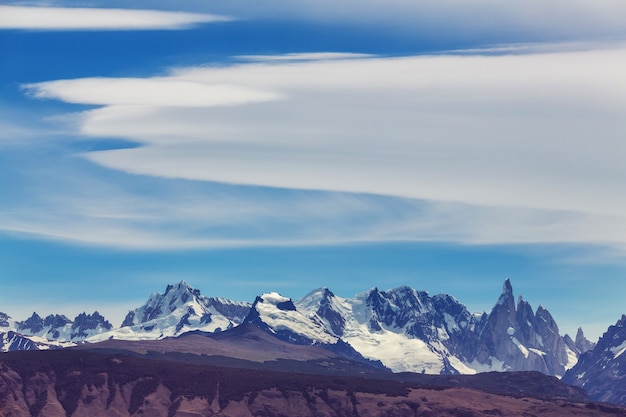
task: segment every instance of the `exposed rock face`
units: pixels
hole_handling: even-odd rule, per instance
[[[516,307],[512,288],[509,280],[505,280],[503,292],[483,326],[478,326],[479,344],[476,360],[480,363],[487,364],[497,361],[500,365],[502,370],[535,370],[547,374],[560,376],[564,374],[569,360],[564,340],[560,335],[556,322],[547,310],[540,305],[534,314],[531,305],[520,297]]]
[[[74,340],[78,338],[85,338],[89,336],[89,332],[98,329],[99,327],[105,331],[110,331],[113,327],[105,318],[96,311],[91,315],[87,315],[86,313],[82,313],[77,316],[71,326],[72,330],[71,339]]]
[[[563,380],[567,383],[586,389],[590,397],[594,400],[626,405],[626,315],[623,315],[619,321],[608,329],[600,339],[595,347],[581,356],[579,362],[564,375]]]
[[[159,417],[224,416],[308,417],[341,416],[516,416],[524,415],[531,416],[626,416],[626,408],[586,403],[576,390],[538,373],[521,375],[483,374],[479,383],[488,387],[507,388],[506,380],[512,381],[512,388],[528,388],[527,392],[508,392],[504,396],[497,392],[477,390],[468,386],[447,386],[438,381],[438,388],[421,383],[333,376],[327,377],[281,372],[219,368],[151,360],[122,355],[106,355],[70,350],[51,352],[16,352],[3,356],[0,365],[0,415],[16,417],[151,416]],[[446,380],[452,384],[473,384],[474,376]],[[532,396],[541,388],[542,398]]]

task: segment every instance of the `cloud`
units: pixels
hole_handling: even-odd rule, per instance
[[[361,194],[271,189],[191,181],[122,175],[92,166],[80,158],[57,158],[58,152],[44,151],[25,160],[20,154],[24,149],[6,151],[1,178],[10,190],[0,201],[0,229],[3,233],[73,243],[140,250],[222,248],[343,244],[350,243],[402,241],[431,242],[452,242],[468,244],[493,244],[562,243],[601,242],[624,250],[626,231],[623,216],[601,216],[569,211],[556,211],[509,207],[484,207],[460,203],[430,201]]]
[[[143,10],[100,8],[35,7],[21,6],[0,6],[0,29],[47,30],[153,30],[172,30],[185,29],[198,24],[229,21],[233,19],[225,16],[208,14]]]
[[[267,101],[279,98],[277,94],[245,86],[220,83],[202,83],[164,78],[143,79],[121,78],[89,78],[78,80],[62,80],[23,86],[25,90],[35,98],[44,99],[52,98],[62,100],[69,103],[86,103],[99,105],[165,107],[209,107],[221,105],[233,105]]]
[[[373,56],[369,54],[347,53],[330,52],[324,53],[293,53],[278,55],[245,55],[237,56],[238,59],[246,61],[268,62],[277,61],[311,61],[334,60],[338,60],[354,58],[367,58]]]
[[[430,42],[449,39],[472,40],[503,42],[519,41],[605,39],[609,38],[624,39],[626,31],[623,21],[626,11],[626,4],[621,0],[512,0],[504,2],[497,0],[443,0],[430,2],[409,0],[300,0],[295,2],[290,0],[269,0],[254,3],[244,0],[221,1],[197,0],[184,3],[190,9],[235,15],[243,19],[305,21],[364,27],[369,31],[384,29],[418,36],[414,38],[417,43],[426,38]],[[155,0],[137,0],[147,5],[153,5]],[[169,7],[166,2],[161,2],[162,7]],[[117,4],[124,4],[123,0],[117,0]]]
[[[431,56],[300,61],[273,60],[220,67],[180,68],[165,77],[146,79],[87,79],[55,81],[27,86],[33,96],[103,106],[78,114],[77,134],[98,138],[118,137],[143,143],[143,147],[86,153],[87,160],[114,170],[156,177],[303,190],[331,192],[329,207],[346,207],[334,193],[349,193],[350,197],[375,208],[371,228],[348,229],[337,225],[346,217],[329,215],[317,236],[303,217],[288,243],[406,239],[411,240],[446,240],[470,243],[587,242],[623,247],[626,242],[626,195],[625,144],[626,84],[620,70],[626,66],[624,48],[496,56]],[[203,102],[194,96],[193,89],[182,89],[172,108],[168,102],[170,87],[188,83],[207,89],[224,85],[267,94],[268,101],[233,103],[215,101]],[[357,193],[406,199],[398,220],[387,221],[377,197],[354,197]],[[229,242],[234,245],[265,241],[270,244],[287,241],[286,235],[262,234]],[[286,211],[270,205],[279,215],[268,223],[279,221]],[[192,244],[210,245],[195,236]],[[302,205],[287,211],[302,214]],[[359,213],[359,209],[347,208],[343,212]],[[283,224],[275,230],[291,230]]]

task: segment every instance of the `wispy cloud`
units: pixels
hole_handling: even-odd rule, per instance
[[[209,14],[125,9],[97,8],[40,7],[32,6],[0,6],[0,29],[47,30],[61,30],[65,31],[86,30],[170,30],[186,29],[197,24],[231,21],[231,17]]]
[[[55,81],[27,86],[34,96],[103,106],[78,115],[78,134],[93,137],[117,137],[139,141],[143,147],[89,153],[84,155],[90,161],[114,170],[157,177],[302,190],[324,190],[312,200],[291,198],[243,202],[221,197],[193,205],[222,207],[221,216],[236,207],[250,205],[256,208],[240,218],[258,219],[272,212],[263,222],[251,221],[249,226],[263,224],[262,231],[215,229],[225,219],[214,213],[195,222],[201,233],[172,239],[171,234],[186,227],[166,226],[158,231],[171,236],[160,244],[197,246],[399,240],[440,240],[470,243],[576,242],[606,244],[622,248],[626,243],[625,156],[626,84],[620,69],[626,67],[624,48],[506,56],[424,56],[420,57],[258,62],[222,67],[181,68],[164,77],[145,79],[88,79]],[[238,103],[199,100],[189,88],[169,103],[170,87],[189,83],[207,91],[225,85],[244,91],[263,91],[268,99]],[[157,237],[140,233],[147,229],[135,223],[136,246],[145,246]],[[129,231],[112,228],[101,237],[115,245]],[[330,207],[321,218],[308,215],[306,207],[321,207]],[[157,217],[179,219],[172,206]],[[361,224],[346,222],[351,216],[368,219]],[[359,193],[394,197],[382,204],[380,198]],[[390,201],[396,201],[397,211],[390,210]],[[287,213],[297,213],[293,223]],[[346,198],[332,192],[350,193]],[[222,224],[237,224],[237,218]]]

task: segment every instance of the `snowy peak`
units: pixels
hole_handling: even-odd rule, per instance
[[[344,334],[346,323],[345,313],[341,307],[342,301],[337,297],[327,288],[320,288],[310,292],[295,303],[297,309],[308,317],[319,323],[328,331],[335,336],[340,337]]]
[[[122,324],[122,327],[135,325],[148,322],[168,315],[177,309],[187,304],[199,304],[198,299],[200,296],[200,291],[192,288],[184,280],[174,285],[167,285],[166,289],[164,294],[152,293],[146,304],[140,308],[129,312]]]
[[[299,312],[290,298],[284,297],[275,292],[270,292],[257,297],[250,310],[250,312],[244,323],[252,324],[272,333],[281,339],[292,343],[306,345],[313,345],[336,344],[339,339],[324,328],[321,324]]]
[[[25,321],[15,323],[15,330],[25,336],[35,336],[39,337],[43,340],[65,342],[77,342],[82,341],[91,336],[105,332],[112,329],[112,325],[102,316],[97,311],[92,314],[81,313],[72,321],[64,315],[52,314],[42,318],[35,312]]]
[[[209,332],[215,332],[225,330],[240,324],[249,312],[250,304],[232,301],[220,298],[211,298],[203,296],[198,289],[193,289],[185,280],[173,285],[168,285],[163,294],[153,293],[144,305],[128,313],[122,324],[121,328],[108,336],[121,339],[145,339],[160,338],[178,335],[190,330],[199,330]]]

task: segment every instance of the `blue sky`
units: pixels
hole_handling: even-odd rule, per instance
[[[508,276],[517,294],[550,310],[565,333],[582,326],[591,337],[597,337],[624,312],[626,231],[626,86],[623,75],[626,65],[626,5],[617,0],[471,1],[449,0],[428,4],[403,0],[219,2],[214,0],[170,2],[147,1],[127,2],[2,2],[0,16],[0,310],[22,320],[32,312],[73,314],[97,309],[118,325],[125,313],[168,284],[184,279],[207,295],[252,300],[257,293],[274,290],[296,299],[315,287],[327,286],[341,296],[351,296],[374,286],[385,289],[405,284],[432,293],[449,292],[475,311],[490,310]]]

